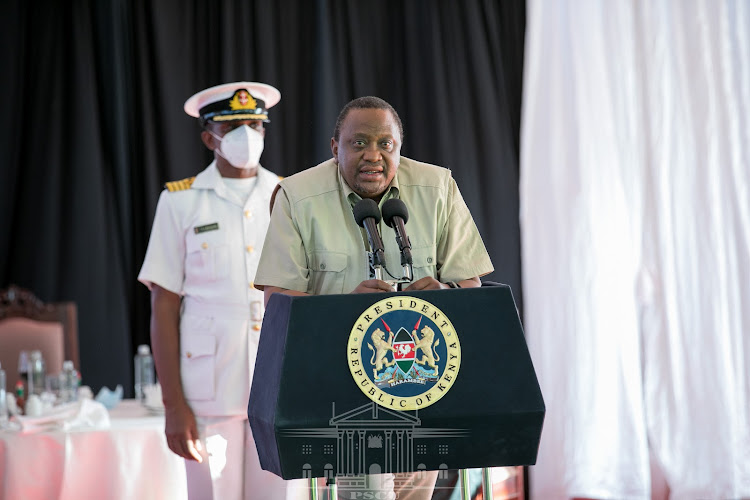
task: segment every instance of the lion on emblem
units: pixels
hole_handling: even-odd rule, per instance
[[[372,370],[376,379],[379,373],[377,372],[396,364],[395,359],[387,362],[386,358],[388,351],[395,352],[392,345],[394,334],[389,331],[388,341],[385,338],[385,333],[377,327],[372,333],[371,337],[374,347],[368,343],[368,346],[373,352],[370,363],[376,367]]]
[[[434,348],[438,346],[440,341],[439,339],[433,343],[435,333],[430,327],[425,325],[421,331],[422,335],[421,339],[415,330],[413,336],[415,340],[415,352],[421,348],[423,355],[419,360],[415,359],[415,363],[422,365],[427,365],[433,369],[437,369],[436,361],[441,361]]]

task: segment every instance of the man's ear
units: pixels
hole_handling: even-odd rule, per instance
[[[204,130],[201,133],[201,137],[202,141],[207,148],[212,151],[219,146],[215,144],[216,140],[208,131]]]
[[[331,141],[331,149],[332,155],[334,159],[335,164],[338,164],[338,158],[337,160],[338,150],[338,142],[332,136]]]

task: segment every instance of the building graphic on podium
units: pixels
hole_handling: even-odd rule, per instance
[[[457,429],[427,429],[422,427],[417,412],[404,412],[387,409],[371,402],[338,415],[332,404],[332,414],[328,428],[291,430],[283,431],[284,438],[295,440],[302,458],[306,455],[331,457],[323,469],[326,477],[336,476],[337,483],[364,486],[364,475],[429,470],[446,470],[450,467],[452,443],[466,435],[468,431]],[[302,476],[308,478],[313,475],[310,464],[304,462]]]

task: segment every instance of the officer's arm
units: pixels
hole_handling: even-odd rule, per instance
[[[151,339],[154,356],[154,360],[162,389],[163,398],[166,403],[177,404],[185,402],[180,376],[179,331],[181,297],[153,283],[151,297],[152,314],[151,319]]]
[[[198,440],[197,426],[194,415],[184,396],[180,372],[180,347],[179,332],[181,297],[177,294],[161,287],[154,283],[152,287],[151,298],[152,313],[151,320],[151,341],[156,369],[161,387],[166,419],[165,431],[168,447],[182,458],[203,461],[198,451],[202,447]]]

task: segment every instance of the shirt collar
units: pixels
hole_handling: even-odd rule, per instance
[[[221,180],[221,176],[216,165],[216,161],[214,159],[208,167],[197,175],[191,187],[193,189],[199,188],[202,189],[212,189],[216,190],[219,185],[223,186]]]
[[[216,165],[215,159],[205,170],[197,174],[191,188],[196,189],[211,189],[223,192],[225,187],[220,173]],[[256,174],[258,185],[271,189],[273,189],[278,182],[279,178],[274,174],[265,170],[262,166],[258,165]],[[267,191],[263,188],[262,192]]]

